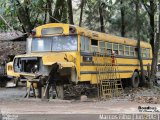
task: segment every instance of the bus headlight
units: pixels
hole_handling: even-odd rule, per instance
[[[8,65],[8,71],[12,71],[13,69],[14,68],[10,65]]]
[[[38,65],[37,64],[33,67],[37,70],[38,69]]]
[[[35,73],[36,72],[38,71],[38,65],[36,63],[31,70],[31,72]]]

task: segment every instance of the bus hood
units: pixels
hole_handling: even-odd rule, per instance
[[[77,53],[73,52],[60,52],[54,53],[56,52],[52,53],[54,52],[50,53],[36,53],[21,55],[15,57],[18,58],[27,58],[34,57],[38,57],[42,58],[43,65],[48,65],[48,66],[53,64],[56,63],[62,66],[63,67],[74,67],[76,63],[76,59]]]

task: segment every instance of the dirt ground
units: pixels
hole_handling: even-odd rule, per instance
[[[25,93],[26,89],[22,87],[18,87],[20,88],[0,88],[0,110],[1,112],[3,117],[5,117],[5,115],[16,115],[20,117],[24,119],[22,120],[35,119],[41,119],[48,120],[53,119],[53,113],[55,118],[55,120],[60,119],[60,120],[69,119],[67,120],[75,119],[71,114],[77,115],[76,116],[77,120],[81,119],[83,114],[85,114],[87,120],[92,119],[100,119],[99,116],[101,114],[124,114],[122,113],[129,114],[139,114],[150,113],[159,114],[160,112],[160,99],[158,90],[156,88],[152,90],[144,88],[132,89],[125,89],[125,92],[123,96],[119,98],[114,98],[109,100],[103,101],[99,101],[96,99],[87,99],[86,101],[74,100],[55,100],[57,99],[47,101],[43,101],[40,99],[36,99],[32,98],[28,99],[24,98]],[[140,107],[138,106],[145,107],[156,108],[156,111],[149,112],[147,111],[140,112],[138,108]],[[70,114],[70,117],[66,116],[66,115]]]

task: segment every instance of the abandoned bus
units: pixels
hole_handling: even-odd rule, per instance
[[[116,59],[116,64],[118,68],[119,78],[122,79],[131,80],[131,85],[134,87],[138,87],[140,83],[139,75],[140,67],[138,58],[137,53],[137,41],[132,39],[125,38],[103,33],[93,31],[83,28],[68,24],[56,23],[51,23],[40,26],[36,28],[32,31],[32,37],[29,38],[27,45],[27,50],[29,51],[27,54],[19,55],[15,57],[13,62],[8,64],[8,70],[7,72],[10,76],[15,74],[23,79],[33,80],[37,80],[41,85],[38,87],[42,88],[47,85],[48,81],[52,82],[56,82],[56,85],[60,85],[72,83],[81,83],[98,84],[97,74],[104,74],[108,71],[98,72],[96,68],[97,64],[96,65],[97,60],[103,67],[104,63],[103,58],[108,58],[108,62],[111,58],[112,59],[111,55],[114,51],[114,59]],[[147,65],[151,63],[152,53],[150,44],[145,42],[141,42],[141,47],[144,70],[147,70]],[[106,55],[97,55],[97,53],[101,54],[106,53]],[[111,62],[115,62],[115,60],[111,60]]]

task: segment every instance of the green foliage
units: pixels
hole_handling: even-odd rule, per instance
[[[117,0],[114,5],[113,9],[115,12],[114,11],[114,16],[112,16],[110,20],[109,19],[110,24],[108,28],[109,32],[120,36],[121,24],[121,16],[120,9],[123,7],[125,11],[125,20],[124,18],[125,23],[125,27],[126,37],[132,38],[136,38],[137,37],[136,30],[136,19],[135,15],[136,15],[135,9],[135,5],[133,1],[127,0],[122,3],[124,4],[120,4],[119,0]],[[147,17],[147,13],[143,7],[141,5],[140,7],[140,16],[139,20],[141,27],[140,25],[141,30],[139,31],[141,31],[140,36],[142,40],[147,41],[148,41],[149,36],[148,29],[149,29],[148,27],[148,23],[149,21]]]
[[[87,0],[85,12],[86,16],[86,19],[84,25],[88,27],[90,29],[100,31],[99,16],[99,10],[98,12],[99,6],[103,8],[103,14],[105,21],[105,27],[107,27],[108,22],[111,17],[113,12],[112,11],[112,1],[110,0],[102,0],[96,1],[98,0]]]
[[[119,35],[120,37],[121,31],[121,8],[124,8],[125,12],[125,27],[126,37],[135,38],[136,38],[136,34],[135,11],[135,7],[134,0],[123,0],[123,4],[120,3],[121,0],[116,0],[113,4],[113,0],[85,0],[83,19],[82,27],[86,27],[93,30],[100,31],[100,24],[99,7],[101,7],[103,12],[105,31],[112,34]],[[29,14],[29,22],[30,20],[32,26],[35,27],[43,24],[49,22],[49,17],[53,17],[64,23],[68,23],[68,18],[67,11],[68,13],[68,8],[66,0],[59,0],[60,1],[64,1],[59,3],[58,6],[58,11],[60,11],[59,7],[60,8],[62,8],[61,14],[53,15],[56,10],[56,2],[57,0],[1,0],[0,3],[0,13],[14,29],[17,29],[22,31],[22,26],[24,26],[24,23],[18,19],[18,13],[17,11],[20,7],[27,11],[25,14]],[[150,31],[148,14],[144,6],[142,5],[144,4],[148,5],[150,1],[151,0],[143,0],[144,3],[140,2],[140,16],[139,21],[141,26],[139,27],[141,28],[140,33],[141,39],[147,41],[149,38],[149,31]],[[75,1],[77,2],[71,1],[75,3],[73,5],[74,21],[76,17],[76,19],[75,23],[79,23],[78,18],[79,18],[80,10],[80,2]],[[7,29],[6,25],[4,23],[1,19],[0,21],[0,29]],[[51,2],[51,8],[47,7],[49,1]],[[49,8],[52,13],[51,15],[48,14],[49,10]]]
[[[45,3],[44,0],[31,0],[33,1],[27,0],[22,1],[18,0],[2,0],[1,2],[0,0],[0,5],[2,10],[1,10],[2,12],[1,13],[10,25],[15,29],[22,30],[22,28],[23,22],[22,24],[20,20],[19,22],[17,10],[21,7],[27,11],[26,14],[29,14],[29,18],[31,22],[34,26],[43,24],[42,20],[43,18],[42,19],[42,15],[44,12],[44,7]],[[3,28],[0,25],[1,29]],[[36,20],[36,25],[35,23]]]

